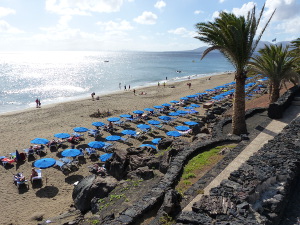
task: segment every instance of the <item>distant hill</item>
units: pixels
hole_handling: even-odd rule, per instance
[[[266,41],[260,41],[258,44],[256,51],[257,51],[262,48],[266,45],[268,45],[275,44],[275,43],[273,43]],[[205,51],[208,47],[207,46],[203,46],[196,49],[192,50],[190,50],[188,51],[195,52],[199,52],[201,53]],[[285,47],[287,45],[291,45],[291,42],[289,41],[285,41],[281,42],[276,42],[276,44],[277,45],[281,44]],[[216,50],[212,52],[217,52],[217,50]]]

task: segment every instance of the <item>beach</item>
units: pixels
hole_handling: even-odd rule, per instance
[[[30,140],[37,138],[46,138],[52,140],[55,133],[72,133],[74,127],[80,126],[90,128],[94,128],[91,123],[97,121],[101,121],[107,123],[106,118],[98,119],[89,116],[97,112],[110,112],[111,116],[118,116],[125,113],[130,113],[134,110],[142,110],[147,107],[168,103],[172,100],[178,100],[182,97],[200,92],[213,87],[234,81],[234,74],[226,74],[212,76],[210,80],[206,77],[182,81],[173,83],[167,82],[165,88],[162,83],[158,86],[143,87],[136,90],[136,95],[134,95],[132,86],[130,91],[119,91],[111,94],[100,96],[96,93],[95,97],[99,96],[99,100],[94,100],[89,96],[85,99],[44,106],[0,115],[0,124],[1,138],[0,155],[7,156],[16,150],[22,151],[30,146]],[[6,169],[2,166],[0,168],[0,188],[2,204],[1,215],[1,224],[36,224],[37,220],[32,220],[33,217],[43,216],[44,219],[50,218],[68,210],[72,204],[72,198],[73,184],[85,176],[89,175],[88,166],[94,164],[87,159],[87,163],[80,166],[78,171],[74,172],[66,176],[59,170],[54,168],[50,168],[42,170],[43,176],[43,183],[42,187],[33,189],[29,182],[29,190],[19,193],[17,188],[13,182],[13,173],[22,172],[29,179],[33,161],[26,160],[23,164],[14,165],[12,168]],[[57,152],[52,152],[48,150],[46,157],[51,157],[58,159]],[[95,139],[85,135],[85,140],[80,144],[87,144]],[[189,89],[187,83],[192,83]],[[133,146],[138,143],[133,141]],[[141,96],[141,92],[147,93]]]

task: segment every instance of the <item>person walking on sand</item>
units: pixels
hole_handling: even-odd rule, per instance
[[[35,100],[36,104],[36,108],[38,108],[39,104],[39,102],[38,98]]]
[[[134,95],[136,95],[136,90],[134,88],[133,91]]]
[[[41,108],[41,103],[39,98],[38,103],[38,108]]]

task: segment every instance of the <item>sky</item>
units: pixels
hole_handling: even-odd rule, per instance
[[[206,45],[193,37],[197,36],[195,23],[214,21],[221,11],[231,12],[237,15],[244,15],[255,6],[258,13],[265,2],[265,8],[262,20],[263,25],[276,8],[275,14],[261,40],[270,42],[276,38],[276,42],[293,40],[300,37],[300,0],[258,0],[254,1],[240,0],[0,0],[0,51],[93,51],[167,51],[190,50]]]

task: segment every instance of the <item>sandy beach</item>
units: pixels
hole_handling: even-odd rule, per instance
[[[165,88],[162,84],[159,86],[145,87],[136,90],[136,96],[132,91],[121,91],[111,94],[103,96],[99,96],[99,100],[92,101],[89,95],[87,99],[34,108],[28,110],[0,115],[0,126],[1,135],[0,156],[8,156],[17,149],[21,152],[30,146],[30,140],[38,137],[41,138],[54,139],[53,134],[63,132],[72,133],[74,127],[81,126],[89,128],[94,128],[91,123],[97,121],[107,122],[105,118],[101,119],[90,117],[90,115],[98,111],[102,112],[110,110],[112,116],[117,116],[124,113],[129,113],[135,110],[142,110],[147,107],[151,107],[171,101],[190,94],[194,94],[219,85],[231,82],[234,80],[233,74],[223,74],[221,75],[212,76],[210,80],[206,77],[173,83],[167,83]],[[23,164],[14,165],[12,168],[7,169],[1,166],[0,179],[1,207],[0,213],[1,217],[1,224],[36,224],[37,220],[32,220],[33,217],[42,215],[44,219],[50,218],[68,210],[73,201],[72,198],[73,183],[79,180],[84,176],[89,175],[88,166],[94,164],[87,158],[87,163],[80,166],[78,171],[72,173],[67,176],[62,173],[59,169],[51,168],[42,170],[43,176],[43,183],[42,187],[32,189],[30,182],[28,191],[19,192],[13,181],[13,173],[22,172],[29,179],[33,161],[26,160]],[[46,157],[51,157],[58,159],[57,152],[52,152],[48,150]],[[95,139],[85,135],[85,140],[80,144],[87,144]],[[139,143],[135,140],[132,145],[137,147]],[[189,81],[191,84],[191,89],[186,85]],[[141,91],[147,93],[146,95],[140,95]]]

